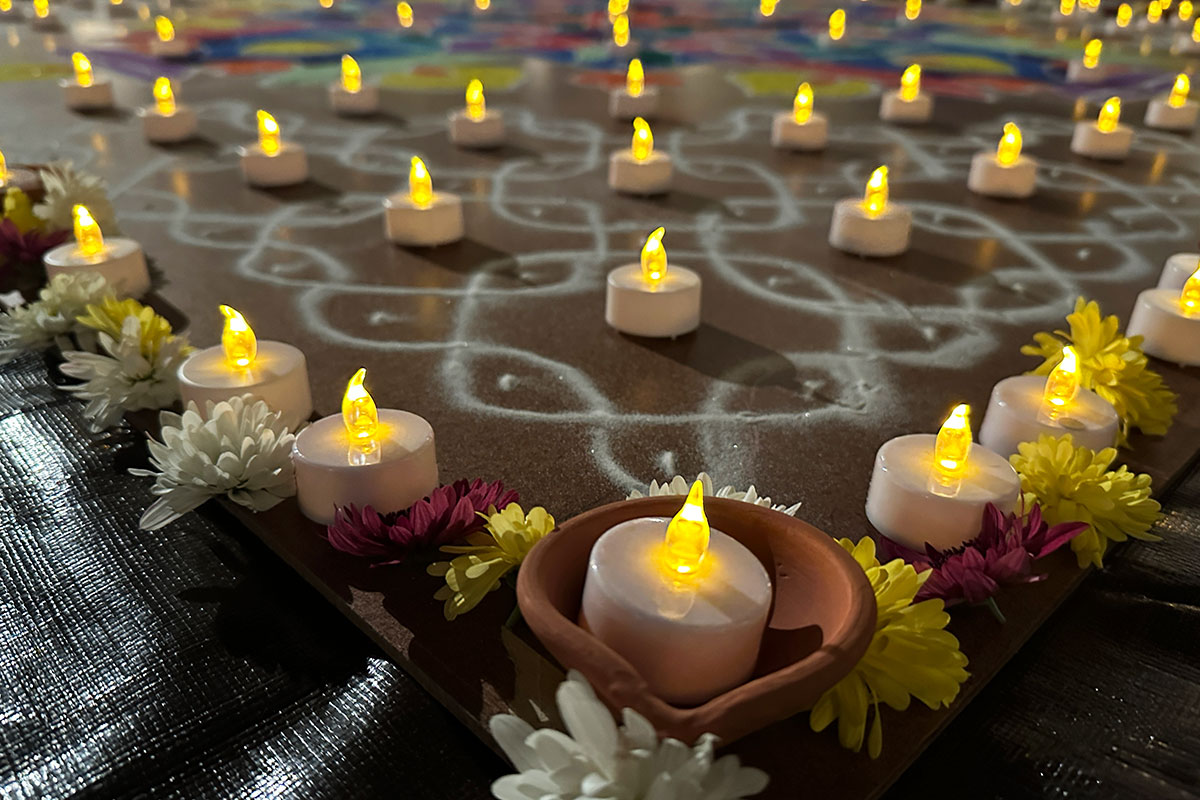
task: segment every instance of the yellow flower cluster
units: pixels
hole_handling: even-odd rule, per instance
[[[1010,461],[1020,476],[1026,505],[1037,502],[1046,521],[1052,525],[1075,520],[1090,525],[1070,541],[1080,568],[1091,564],[1102,568],[1102,559],[1110,541],[1123,542],[1128,537],[1157,542],[1162,538],[1149,533],[1149,529],[1160,517],[1160,504],[1151,497],[1151,479],[1150,475],[1131,473],[1124,464],[1116,470],[1109,469],[1117,454],[1114,447],[1095,452],[1088,448],[1075,445],[1071,434],[1060,437],[1040,436],[1037,442],[1022,443]]]
[[[913,604],[913,599],[931,572],[919,573],[899,558],[881,566],[876,557],[874,540],[866,536],[856,544],[847,539],[837,540],[864,570],[874,590],[878,611],[875,634],[865,655],[853,671],[821,696],[810,713],[810,727],[819,733],[837,719],[841,746],[860,752],[865,738],[870,758],[878,758],[882,748],[882,729],[879,705],[880,701],[898,711],[907,709],[913,696],[933,710],[951,704],[968,675],[966,657],[960,650],[957,638],[944,629],[950,619],[940,598]],[[866,727],[868,712],[873,705],[876,713],[868,736]]]
[[[1149,368],[1148,361],[1141,349],[1142,336],[1126,337],[1121,331],[1116,315],[1102,317],[1098,303],[1080,297],[1068,319],[1069,332],[1057,330],[1053,333],[1039,332],[1034,335],[1034,343],[1020,348],[1023,354],[1043,357],[1044,361],[1031,374],[1048,375],[1061,360],[1063,346],[1072,344],[1077,353],[1082,386],[1095,392],[1113,405],[1121,420],[1119,445],[1125,446],[1131,427],[1153,436],[1165,434],[1177,413],[1176,395],[1166,386],[1161,375]]]
[[[15,187],[11,187],[4,193],[3,204],[3,218],[12,221],[21,234],[25,234],[33,230],[40,230],[44,223],[32,212],[32,202],[25,192]]]
[[[99,303],[88,306],[85,314],[78,318],[78,322],[86,326],[107,334],[117,341],[121,338],[124,320],[132,315],[139,320],[139,347],[141,355],[152,361],[158,354],[164,344],[173,338],[171,325],[166,319],[160,316],[150,307],[130,298],[120,299],[110,296]]]

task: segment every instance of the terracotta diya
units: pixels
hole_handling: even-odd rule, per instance
[[[642,517],[672,517],[683,506],[683,496],[661,496],[613,503],[584,513],[565,522],[532,549],[519,572],[517,592],[521,612],[534,633],[564,667],[582,672],[611,710],[633,708],[653,723],[660,734],[691,743],[703,732],[715,733],[726,743],[812,707],[821,695],[852,670],[868,649],[876,623],[875,595],[861,568],[831,537],[802,521],[770,509],[730,499],[705,498],[704,509],[713,528],[720,529],[751,551],[767,570],[774,588],[773,604],[754,673],[748,681],[695,707],[673,706],[652,693],[645,679],[621,656],[577,624],[589,556],[595,542],[615,524]]]

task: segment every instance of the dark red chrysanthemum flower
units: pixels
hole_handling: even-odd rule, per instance
[[[34,230],[22,233],[11,219],[5,219],[0,222],[0,263],[15,264],[40,264],[45,252],[65,241],[68,235],[67,230],[50,233]]]

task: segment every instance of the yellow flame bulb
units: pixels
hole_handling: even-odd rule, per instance
[[[873,218],[880,216],[886,208],[888,200],[888,168],[880,165],[872,174],[866,185],[863,207],[864,211],[868,217]]]
[[[1167,101],[1169,106],[1176,108],[1183,107],[1187,102],[1190,89],[1190,80],[1186,74],[1181,73],[1177,75]]]
[[[412,26],[414,21],[413,9],[408,2],[399,2],[396,7],[396,13],[400,26],[407,28]]]
[[[86,258],[91,258],[101,255],[104,250],[104,243],[100,227],[85,206],[76,204],[73,208],[73,220],[74,234],[79,252]]]
[[[1116,25],[1120,28],[1125,28],[1130,24],[1133,14],[1133,10],[1130,4],[1126,3],[1119,4],[1116,16]]]
[[[1082,60],[1083,68],[1090,69],[1095,69],[1098,65],[1102,48],[1102,42],[1098,39],[1091,39],[1086,43]]]
[[[1080,376],[1078,370],[1078,359],[1075,349],[1071,346],[1065,346],[1062,351],[1062,358],[1047,377],[1043,394],[1043,406],[1053,415],[1062,410],[1073,401],[1080,389]]]
[[[159,15],[155,17],[154,24],[157,37],[162,42],[172,42],[175,38],[175,30],[171,21],[164,16]]]
[[[619,47],[624,47],[629,44],[630,36],[630,24],[627,14],[621,13],[613,21],[613,40],[615,45]]]
[[[1191,37],[1193,42],[1200,43],[1200,19],[1197,19],[1193,26]]]
[[[160,77],[156,79],[153,88],[153,95],[157,112],[163,116],[172,116],[176,110],[176,104],[171,84],[169,79],[165,77]]]
[[[921,0],[905,0],[904,14],[906,19],[910,21],[914,21],[918,18],[921,11],[922,4]]]
[[[74,72],[77,84],[81,87],[89,87],[93,85],[94,81],[94,77],[92,67],[89,59],[81,52],[74,52],[71,57]]]
[[[342,56],[341,65],[341,81],[343,89],[349,93],[357,93],[361,91],[362,87],[362,72],[356,60],[351,56],[347,54]]]
[[[769,17],[773,15],[776,9],[778,0],[760,0],[760,14],[764,17]]]
[[[627,0],[609,0],[608,5],[608,16],[611,23],[618,16],[627,12],[629,4]]]
[[[2,152],[0,152],[0,186],[7,180],[8,172],[6,164],[6,160]]]
[[[935,443],[935,470],[944,481],[960,480],[966,472],[968,455],[972,440],[969,415],[971,410],[967,404],[959,404],[953,410],[938,432]]]
[[[640,59],[635,58],[630,61],[627,72],[626,83],[626,91],[629,96],[636,97],[641,96],[644,90],[645,82],[643,66]]]
[[[260,148],[266,156],[275,156],[281,150],[281,135],[279,126],[272,115],[263,110],[259,109],[256,114]]]
[[[1097,127],[1101,132],[1110,133],[1118,127],[1121,107],[1121,98],[1113,96],[1106,100],[1100,111],[1098,116]]]
[[[640,162],[649,159],[653,152],[653,135],[649,125],[643,117],[638,117],[633,120],[634,130],[631,147],[633,159]]]
[[[1075,10],[1076,0],[1060,0],[1059,11],[1061,16],[1071,16]]]
[[[11,0],[0,0],[0,12],[7,13],[11,11],[12,5]]]
[[[676,576],[685,576],[693,574],[699,569],[708,551],[710,532],[710,528],[703,507],[703,484],[698,480],[693,483],[683,506],[668,525],[665,538],[664,558],[667,569]]]
[[[1002,138],[999,143],[997,153],[997,161],[1001,166],[1008,167],[1016,163],[1020,157],[1022,146],[1022,135],[1018,126],[1014,123],[1009,122],[1004,125]]]
[[[906,68],[901,78],[900,87],[900,98],[906,102],[912,102],[916,100],[919,94],[921,77],[921,69],[919,65],[913,64]]]
[[[641,267],[643,276],[650,285],[656,287],[664,279],[667,269],[666,251],[661,242],[666,232],[663,227],[659,227],[648,236],[641,252]]]
[[[1179,20],[1183,22],[1190,21],[1194,12],[1194,6],[1191,0],[1182,0],[1177,8],[1177,15]]]
[[[1198,267],[1187,280],[1180,294],[1179,303],[1181,311],[1186,315],[1193,315],[1200,311],[1200,267]]]
[[[829,17],[828,24],[828,34],[830,39],[834,41],[841,40],[845,33],[846,21],[846,15],[844,10],[839,8],[832,12]]]
[[[234,369],[244,369],[250,366],[257,356],[257,340],[253,331],[241,313],[227,305],[220,305],[219,310],[225,318],[221,341],[227,364]]]
[[[360,368],[349,381],[342,402],[342,416],[345,427],[350,438],[356,442],[364,444],[372,443],[378,433],[379,424],[377,407],[372,397],[364,386],[366,372],[365,368]]]
[[[410,199],[414,205],[420,208],[428,207],[433,200],[432,180],[427,168],[419,157],[413,156],[411,162],[409,181],[409,187]]]
[[[1152,24],[1156,24],[1161,20],[1162,12],[1162,6],[1158,0],[1151,0],[1148,6],[1147,13],[1147,21]]]
[[[35,14],[39,19],[46,19],[49,15],[49,4],[48,0],[33,0],[33,6]]]
[[[319,5],[323,8],[328,9],[333,7],[334,0],[319,0]]]
[[[475,0],[475,7],[481,11],[487,11],[490,7],[491,0]]]
[[[482,120],[486,115],[486,109],[483,86],[480,80],[476,79],[472,79],[469,83],[466,90],[466,113],[469,118],[473,120]]]
[[[793,108],[794,119],[796,123],[801,125],[805,124],[810,120],[813,108],[814,100],[812,88],[808,82],[804,82],[799,85],[794,101]]]

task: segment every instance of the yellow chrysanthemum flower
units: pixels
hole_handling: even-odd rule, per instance
[[[43,222],[32,212],[32,204],[27,194],[17,187],[11,187],[4,193],[3,208],[3,218],[13,222],[22,235],[32,230],[41,229]]]
[[[1090,525],[1070,541],[1080,568],[1090,564],[1102,567],[1102,558],[1110,541],[1125,541],[1129,536],[1148,541],[1158,541],[1162,538],[1149,533],[1149,529],[1160,517],[1160,504],[1151,497],[1151,476],[1132,473],[1123,464],[1117,471],[1109,469],[1118,452],[1113,447],[1094,452],[1088,448],[1075,445],[1071,434],[1055,438],[1043,434],[1037,441],[1019,444],[1019,453],[1010,456],[1010,462],[1020,475],[1026,506],[1038,502],[1043,518],[1052,525],[1063,522],[1080,521]]]
[[[810,727],[819,733],[837,719],[840,744],[859,752],[866,738],[870,758],[878,757],[882,748],[882,726],[878,704],[882,702],[896,710],[906,710],[913,696],[933,710],[951,704],[968,675],[966,657],[960,650],[957,638],[944,629],[950,619],[940,598],[913,604],[913,599],[931,572],[917,573],[913,567],[898,558],[882,566],[876,558],[874,541],[866,536],[856,544],[847,539],[838,540],[864,570],[874,590],[878,609],[876,631],[865,655],[853,671],[821,696],[810,713]],[[867,714],[872,705],[876,712],[867,736]]]
[[[444,614],[447,621],[471,610],[491,591],[496,590],[507,573],[521,564],[532,547],[555,528],[555,520],[543,507],[535,507],[526,515],[519,503],[511,503],[498,513],[494,507],[481,516],[487,520],[485,530],[468,536],[466,545],[441,547],[442,552],[461,554],[449,562],[438,562],[427,567],[428,574],[444,577],[446,584],[435,595],[435,599],[445,601]]]
[[[98,304],[88,305],[85,314],[78,318],[78,322],[98,331],[106,333],[116,339],[121,338],[123,321],[130,316],[138,318],[140,326],[140,350],[142,355],[152,360],[159,352],[163,344],[172,339],[172,328],[167,320],[154,312],[152,308],[130,298],[122,299],[108,297]]]
[[[1063,347],[1067,344],[1073,345],[1077,354],[1082,386],[1094,391],[1114,406],[1121,420],[1119,446],[1125,446],[1131,427],[1153,436],[1165,434],[1177,412],[1176,395],[1166,386],[1161,375],[1149,368],[1148,361],[1141,349],[1142,336],[1127,337],[1121,332],[1118,318],[1114,315],[1102,317],[1098,303],[1080,297],[1067,320],[1070,331],[1041,332],[1034,334],[1034,343],[1021,347],[1022,354],[1042,357],[1045,361],[1029,374],[1048,375],[1061,360]]]

